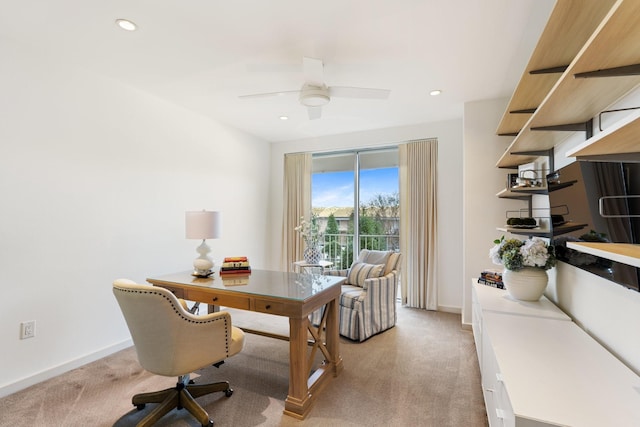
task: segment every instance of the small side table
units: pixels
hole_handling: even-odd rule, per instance
[[[292,262],[292,270],[297,273],[316,274],[323,274],[326,269],[330,269],[334,266],[333,262],[322,260],[315,264],[310,264],[303,260],[299,261]]]

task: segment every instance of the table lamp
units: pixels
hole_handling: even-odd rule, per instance
[[[220,230],[221,226],[221,212],[201,210],[203,211],[187,211],[185,217],[186,239],[202,239],[202,243],[195,249],[200,255],[193,261],[194,270],[193,275],[200,277],[209,277],[213,272],[214,263],[208,255],[210,251],[209,247],[206,243],[206,239],[215,238],[219,238],[221,234]]]

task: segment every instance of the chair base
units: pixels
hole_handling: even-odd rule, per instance
[[[188,375],[185,378],[181,377],[175,387],[159,391],[137,394],[132,399],[132,403],[140,410],[144,408],[147,403],[160,403],[150,413],[137,424],[137,427],[145,427],[153,425],[161,418],[170,411],[175,408],[180,409],[187,409],[200,423],[204,427],[213,426],[213,422],[209,417],[208,413],[195,401],[195,398],[208,394],[221,391],[229,398],[234,392],[230,387],[228,382],[220,382],[200,385],[188,384]]]

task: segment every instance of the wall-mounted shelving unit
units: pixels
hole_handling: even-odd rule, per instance
[[[531,116],[554,86],[566,68],[572,61],[614,3],[614,0],[564,0],[557,3],[532,55],[497,129],[497,134],[515,136],[522,129]]]
[[[636,110],[593,137],[593,118],[640,84],[640,0],[570,1],[558,0],[546,27],[498,128],[498,134],[513,134],[515,138],[496,164],[500,168],[514,168],[533,161],[567,138],[568,133],[584,132],[586,141],[566,154],[579,160],[607,160],[640,161],[640,111]],[[597,245],[597,256],[616,260],[621,256],[619,247]],[[552,77],[534,73],[545,68],[557,72],[556,79],[548,89],[532,98],[530,91],[549,86]],[[572,231],[573,226],[566,224],[553,230],[541,230],[537,235],[552,236]],[[518,198],[522,190],[509,189],[498,193],[498,197]],[[624,254],[632,260],[640,257],[640,249],[625,247]],[[593,245],[571,244],[573,249],[595,254]],[[534,194],[548,194],[548,190],[537,191],[525,190],[529,205]],[[514,230],[507,227],[500,229],[516,234],[536,235],[531,231]],[[552,61],[558,61],[555,65],[544,62],[547,52]],[[563,69],[561,60],[568,61]],[[579,27],[585,31],[575,31]]]
[[[584,132],[587,141],[568,154],[582,160],[594,160],[616,156],[640,159],[640,110],[593,137],[593,119],[640,83],[640,0],[557,0],[554,10],[498,128],[497,134],[516,136],[497,164],[499,168],[514,168],[535,161],[541,156],[549,156],[549,170],[553,171],[554,146],[567,138],[567,133]],[[628,393],[629,401],[624,403],[609,392],[603,394],[608,405],[579,420],[564,418],[584,415],[584,403],[575,411],[567,411],[568,406],[582,390],[600,391],[600,387],[584,387],[584,376],[591,368],[579,369],[578,380],[571,380],[564,374],[573,370],[554,370],[550,378],[559,383],[537,388],[539,372],[528,378],[519,377],[520,373],[530,371],[530,350],[513,342],[514,337],[526,336],[523,342],[531,342],[530,335],[539,332],[542,324],[551,322],[540,335],[544,339],[561,329],[569,329],[582,334],[580,328],[563,320],[537,319],[530,315],[498,313],[489,307],[497,306],[495,301],[485,305],[486,293],[498,291],[473,283],[473,326],[483,381],[483,390],[490,425],[531,426],[590,425],[638,425],[638,418],[623,420],[624,416],[637,409],[637,393]],[[640,267],[640,245],[612,244],[584,242],[567,242],[567,247],[600,257]],[[585,228],[587,224],[556,221],[556,225],[549,225],[556,219],[552,216],[531,230],[504,226],[497,229],[512,234],[546,237],[557,236]],[[533,204],[549,193],[574,185],[575,180],[540,188],[508,188],[498,193],[497,197],[528,201],[528,216],[532,217]],[[565,351],[575,352],[575,341],[566,337],[554,337],[553,361],[539,364],[546,369],[552,365],[557,367],[558,354]],[[560,401],[554,397],[538,406],[532,397],[538,390],[544,399],[550,395],[548,390],[564,389],[570,398],[557,407],[558,411],[551,415],[550,410]],[[599,361],[594,372],[604,373],[605,382],[622,363],[611,358],[611,366]],[[582,349],[568,358],[568,366],[574,366],[577,360],[591,360]],[[513,321],[522,322],[513,331],[513,335],[504,332],[513,326]],[[609,353],[593,341],[593,351]],[[534,356],[533,361],[549,353],[548,349]],[[620,404],[616,411],[609,408],[612,401]],[[588,398],[584,402],[596,402],[599,398]],[[615,380],[616,387],[624,380]],[[532,74],[546,69],[543,74]]]
[[[566,138],[568,132],[584,131],[586,138],[591,137],[591,119],[640,83],[638,72],[640,68],[640,26],[638,21],[640,14],[640,2],[632,0],[618,0],[604,16],[599,24],[572,61],[517,135],[496,166],[503,168],[513,168],[520,164],[531,161],[538,157],[538,152],[550,149]],[[592,5],[599,14],[602,6]],[[551,19],[557,19],[555,8]],[[557,7],[565,2],[559,2]],[[595,12],[593,18],[597,20]]]

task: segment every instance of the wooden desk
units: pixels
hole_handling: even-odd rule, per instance
[[[339,277],[258,270],[253,270],[246,284],[239,284],[238,275],[229,278],[219,277],[202,279],[192,276],[190,271],[146,279],[149,283],[169,289],[179,298],[204,303],[289,317],[290,336],[289,392],[285,402],[284,413],[303,420],[310,410],[312,401],[329,374],[338,375],[343,368],[339,347],[338,303],[344,278]],[[324,306],[326,314],[316,329],[310,324],[308,318],[309,314]],[[322,351],[325,359],[312,373],[313,357],[318,349]]]

